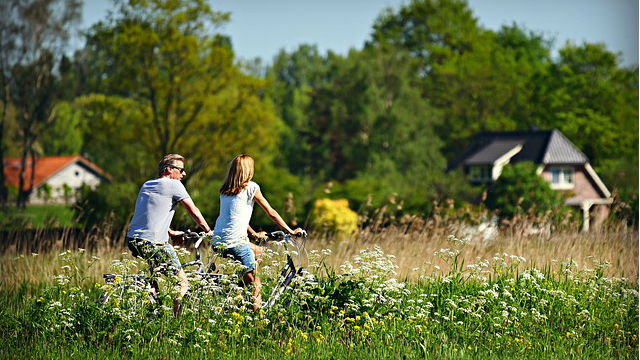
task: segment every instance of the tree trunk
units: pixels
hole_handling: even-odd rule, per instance
[[[5,96],[3,100],[3,104],[2,115],[0,119],[0,208],[4,209],[7,205],[8,195],[7,188],[5,183],[4,158],[4,141],[3,143],[4,135],[4,127],[10,95],[9,94],[9,85],[5,83]]]
[[[25,176],[27,152],[28,154],[26,143],[26,135],[23,139],[23,149],[19,176],[19,180],[18,195],[16,203],[17,208],[24,208],[26,203],[24,187],[25,183],[24,174]]]
[[[33,146],[33,142],[30,143],[29,149],[31,160],[31,169],[30,184],[29,188],[26,192],[26,199],[30,196],[33,191],[34,187],[35,176],[36,158],[35,152]]]

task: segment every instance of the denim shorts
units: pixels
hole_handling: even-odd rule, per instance
[[[213,245],[215,249],[222,252],[223,256],[232,258],[240,262],[243,266],[242,274],[245,274],[255,270],[257,267],[257,263],[255,258],[255,254],[249,245],[242,245],[231,248],[225,248],[223,241],[218,241],[214,240]]]
[[[157,244],[145,239],[135,238],[126,238],[127,245],[134,257],[140,257],[146,260],[149,264],[153,271],[162,266],[164,271],[160,272],[171,272],[174,276],[182,268],[181,264],[173,247],[169,243],[161,244]]]

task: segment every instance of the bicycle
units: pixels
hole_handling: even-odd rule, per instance
[[[188,278],[197,280],[186,297],[191,304],[195,306],[203,294],[211,295],[222,290],[221,284],[229,279],[231,274],[219,273],[216,263],[220,255],[217,251],[206,264],[203,260],[200,248],[207,235],[203,232],[198,233],[187,229],[183,235],[186,241],[194,241],[195,259],[181,264]],[[286,290],[296,276],[301,276],[304,272],[304,260],[307,256],[306,249],[307,232],[303,232],[302,236],[296,237],[286,234],[282,231],[276,231],[268,234],[268,241],[283,246],[286,254],[285,264],[279,272],[279,276],[268,298],[263,304],[262,309],[266,311],[276,304],[278,300]],[[104,290],[100,297],[100,302],[106,304],[114,293],[119,293],[119,298],[127,291],[131,290],[138,291],[144,289],[147,295],[148,304],[158,304],[157,282],[151,275],[142,271],[134,274],[117,274],[113,273],[103,274],[105,283],[111,285],[111,289]],[[135,301],[134,306],[139,305]]]

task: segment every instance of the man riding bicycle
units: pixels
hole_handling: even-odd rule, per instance
[[[164,157],[158,165],[158,177],[147,181],[142,186],[136,201],[135,210],[126,237],[127,246],[135,257],[140,257],[148,261],[152,272],[159,267],[164,267],[163,270],[176,276],[179,280],[180,288],[178,296],[174,299],[173,308],[174,316],[180,314],[181,300],[189,288],[187,278],[174,249],[168,242],[169,238],[179,237],[184,233],[170,229],[170,225],[178,203],[183,205],[191,217],[202,230],[209,234],[213,232],[189,195],[181,181],[186,174],[184,167],[184,157],[177,154],[171,154]],[[157,283],[154,287],[157,293]]]

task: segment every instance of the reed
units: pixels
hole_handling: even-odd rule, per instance
[[[580,267],[592,268],[597,264],[608,263],[607,276],[627,278],[631,283],[638,283],[638,230],[621,224],[608,224],[598,230],[582,233],[567,229],[545,234],[527,235],[525,231],[503,231],[490,241],[475,239],[461,249],[460,259],[467,265],[482,259],[490,259],[496,254],[508,254],[527,259],[519,265],[523,268],[533,266],[552,269],[564,261],[573,261]],[[378,246],[387,254],[394,255],[398,266],[397,273],[400,278],[414,279],[423,274],[438,270],[447,274],[450,265],[433,254],[438,251],[452,246],[447,239],[450,234],[462,237],[459,233],[460,226],[449,222],[442,222],[437,225],[414,221],[400,225],[371,227],[360,229],[354,237],[340,240],[329,234],[311,233],[307,244],[308,251],[330,249],[332,254],[324,259],[326,266],[337,270],[343,262],[357,256],[361,250]],[[48,250],[38,245],[39,253],[25,252],[29,247],[19,243],[6,248],[0,256],[0,288],[11,289],[26,284],[36,285],[49,282],[60,270],[59,252],[68,248],[78,248],[74,245],[88,242],[81,233],[64,233],[65,241],[53,238],[53,233],[38,232],[28,241],[38,244],[49,244]],[[109,272],[111,261],[131,256],[122,239],[107,235],[101,239],[95,237],[90,240],[91,249],[75,254],[79,264],[93,263],[90,267],[79,269],[85,283],[101,282],[102,273]],[[90,261],[92,257],[97,257],[97,261]]]
[[[522,269],[531,265],[538,267],[556,267],[563,261],[574,261],[580,267],[593,268],[595,264],[609,263],[607,272],[607,276],[624,277],[637,284],[638,278],[638,230],[624,226],[608,226],[595,231],[584,233],[566,230],[545,235],[527,235],[522,232],[507,232],[498,234],[494,239],[487,241],[475,239],[461,249],[460,259],[466,264],[476,263],[478,259],[490,259],[496,254],[507,254],[523,257],[527,260],[521,263]],[[363,229],[351,240],[336,241],[329,236],[322,236],[316,241],[310,241],[309,249],[331,249],[332,255],[326,259],[328,267],[339,266],[343,261],[356,255],[362,249],[378,246],[386,253],[395,255],[398,267],[397,272],[401,278],[413,278],[438,266],[445,274],[450,270],[449,265],[434,255],[435,251],[453,246],[447,241],[448,235],[457,233],[452,229],[441,227],[422,232],[405,226],[390,226],[383,229]]]

